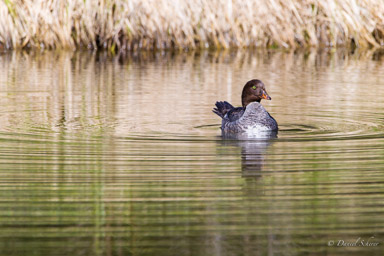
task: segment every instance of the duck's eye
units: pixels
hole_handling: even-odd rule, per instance
[[[253,88],[252,89],[256,90],[257,87],[255,85],[251,87]]]

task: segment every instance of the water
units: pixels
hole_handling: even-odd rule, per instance
[[[367,52],[313,52],[299,53],[238,51],[234,52],[170,53],[147,53],[113,56],[103,53],[62,53],[58,52],[2,53],[0,60],[0,255],[382,255],[384,246],[384,116],[384,61],[380,54]],[[269,140],[223,140],[220,136],[220,119],[211,112],[216,100],[225,100],[240,106],[240,93],[244,82],[257,77],[265,83],[272,100],[261,102],[278,121],[280,129],[278,138]]]

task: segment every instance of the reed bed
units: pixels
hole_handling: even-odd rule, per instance
[[[350,46],[355,47],[384,47],[384,0],[226,0],[24,0],[5,0],[0,2],[0,44],[6,48],[107,48],[111,50],[162,49],[176,48],[181,49],[201,48],[262,47],[282,48]]]

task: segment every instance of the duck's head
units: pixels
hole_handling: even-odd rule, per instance
[[[252,102],[260,102],[262,99],[271,100],[271,98],[268,94],[262,81],[255,79],[247,82],[244,87],[242,93],[242,104],[244,108],[249,104]]]

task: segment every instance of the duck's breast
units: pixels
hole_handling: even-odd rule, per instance
[[[248,134],[251,136],[257,135],[260,133],[264,133],[268,131],[277,131],[278,127],[276,122],[265,109],[261,104],[257,102],[253,102],[247,106],[245,111],[243,115],[237,120],[231,123],[230,120],[223,120],[222,127],[223,132],[242,133]]]

